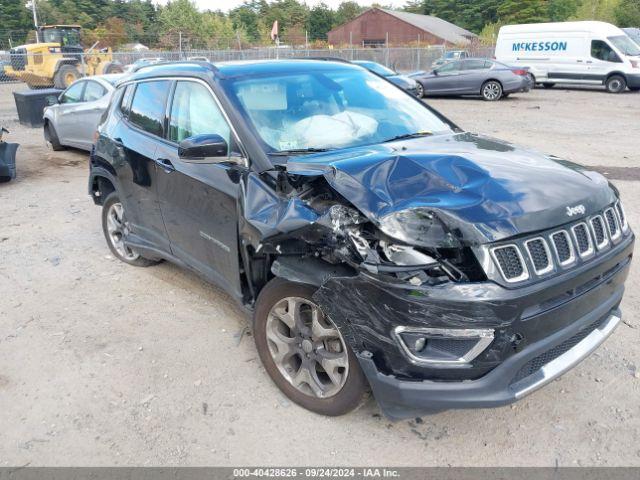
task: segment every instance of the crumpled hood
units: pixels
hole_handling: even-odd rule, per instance
[[[391,213],[413,208],[428,207],[466,244],[479,244],[498,241],[512,236],[551,228],[575,220],[583,215],[567,208],[584,205],[584,215],[596,212],[615,201],[615,194],[602,175],[575,164],[516,147],[508,143],[468,133],[435,136],[324,153],[290,159],[287,165],[288,173],[309,176],[323,175],[331,186],[374,222]]]

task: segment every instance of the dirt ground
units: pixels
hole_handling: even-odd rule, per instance
[[[0,185],[0,465],[366,465],[513,466],[640,465],[640,267],[633,267],[622,307],[625,321],[599,350],[568,374],[513,406],[492,410],[452,411],[394,424],[382,417],[373,401],[352,415],[327,419],[301,409],[284,398],[263,372],[251,337],[244,334],[245,318],[229,297],[190,273],[167,263],[141,270],[116,261],[110,254],[100,229],[100,211],[87,195],[87,154],[79,151],[51,152],[45,146],[41,130],[20,127],[10,91],[17,86],[0,86],[0,124],[12,130],[8,138],[19,143],[17,181]],[[590,165],[610,175],[622,193],[632,226],[640,226],[640,94],[611,95],[598,91],[553,89],[516,95],[495,104],[473,99],[436,99],[428,102],[467,130],[484,133]]]

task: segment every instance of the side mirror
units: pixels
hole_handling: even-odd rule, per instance
[[[435,69],[433,71],[432,69],[432,73],[434,76],[438,76],[438,71],[439,70]]]
[[[59,98],[54,95],[50,95],[45,98],[45,102],[47,106],[51,106],[55,105],[59,103]]]
[[[194,160],[215,157],[227,157],[229,149],[226,141],[220,135],[214,134],[202,134],[190,137],[180,142],[178,148],[178,154],[181,159],[190,160]]]

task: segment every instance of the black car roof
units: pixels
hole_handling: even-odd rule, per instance
[[[302,71],[311,71],[334,70],[338,68],[360,68],[339,59],[320,58],[320,59],[256,60],[246,61],[236,61],[216,63],[195,61],[186,61],[159,63],[142,67],[126,78],[126,82],[152,78],[172,76],[198,77],[202,78],[221,77],[230,77],[250,75],[259,75],[267,73],[286,73]]]

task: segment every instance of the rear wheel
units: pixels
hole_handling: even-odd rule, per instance
[[[488,101],[496,101],[500,99],[503,94],[502,85],[498,82],[494,80],[490,80],[483,84],[481,90],[481,94],[484,99]]]
[[[627,86],[625,78],[619,75],[613,75],[607,79],[605,83],[606,90],[610,93],[620,93],[624,91]]]
[[[367,382],[356,358],[336,326],[321,310],[311,298],[317,288],[276,278],[270,281],[259,295],[254,316],[254,337],[258,352],[267,373],[285,395],[296,403],[309,410],[323,415],[336,416],[348,413],[363,404],[367,396]]]
[[[46,122],[44,129],[44,133],[45,139],[51,146],[52,150],[56,151],[60,151],[66,149],[60,142],[54,127],[50,122]]]
[[[544,88],[550,89],[554,87],[555,85],[555,83],[552,83],[547,82],[543,83]]]
[[[131,265],[144,267],[152,265],[158,262],[144,258],[138,253],[126,245],[124,241],[129,228],[126,219],[125,209],[119,198],[117,192],[113,192],[108,195],[104,201],[102,211],[102,225],[104,234],[109,248],[115,257],[124,262]]]
[[[54,76],[54,87],[61,89],[65,89],[75,81],[81,77],[80,71],[78,69],[75,65],[65,64],[60,66],[60,67]]]

